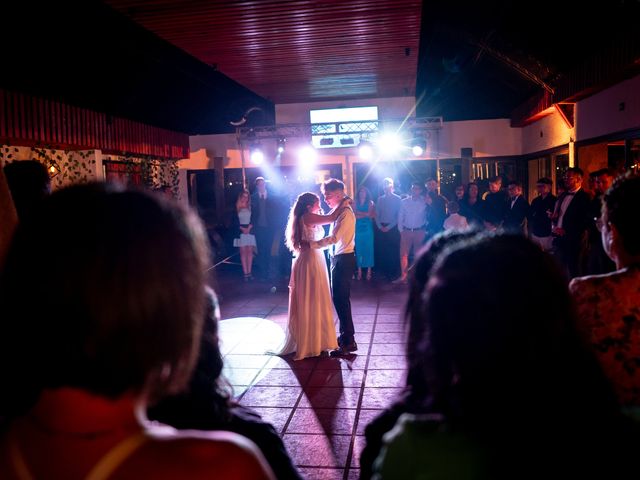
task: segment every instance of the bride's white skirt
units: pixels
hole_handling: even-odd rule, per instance
[[[338,348],[337,338],[333,314],[333,306],[330,294],[328,274],[324,254],[320,250],[310,249],[300,253],[292,262],[292,268],[289,286],[290,291],[289,297],[288,323],[285,344],[278,354],[283,355],[295,352],[294,360],[320,355],[324,351]]]

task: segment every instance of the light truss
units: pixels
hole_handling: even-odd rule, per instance
[[[259,141],[271,139],[275,140],[291,138],[310,138],[317,135],[359,135],[364,139],[374,139],[378,134],[386,129],[397,131],[405,131],[414,136],[430,131],[442,129],[443,125],[442,117],[427,117],[415,118],[411,117],[407,119],[338,122],[310,124],[278,124],[270,126],[248,127],[238,127],[236,131],[239,144],[243,146],[254,144]]]

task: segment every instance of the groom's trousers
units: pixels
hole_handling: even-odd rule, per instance
[[[351,280],[356,268],[356,259],[354,253],[347,253],[334,256],[331,260],[331,276],[332,298],[339,320],[340,334],[338,338],[338,344],[341,346],[350,344],[354,342],[354,328],[351,310],[350,296]]]

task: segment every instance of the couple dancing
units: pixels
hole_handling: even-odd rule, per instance
[[[315,193],[307,192],[299,195],[290,213],[286,233],[286,244],[295,256],[291,270],[287,334],[284,346],[278,354],[283,355],[295,352],[293,360],[322,355],[329,349],[331,356],[341,356],[357,350],[351,313],[350,294],[351,280],[357,265],[354,252],[355,216],[350,204],[350,199],[345,195],[343,182],[331,178],[321,186],[325,202],[333,209],[329,215],[321,214],[319,197]],[[331,294],[325,258],[322,250],[330,249],[331,267]],[[332,307],[332,298],[339,320],[340,336],[336,339]],[[329,235],[325,237],[323,226],[331,223]]]

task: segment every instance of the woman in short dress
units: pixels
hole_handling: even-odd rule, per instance
[[[253,227],[251,220],[251,204],[249,191],[243,190],[239,195],[236,204],[237,219],[239,224],[239,237],[234,239],[234,246],[239,248],[241,261],[245,282],[253,279],[252,272],[253,255],[257,250],[256,238],[251,232]]]

